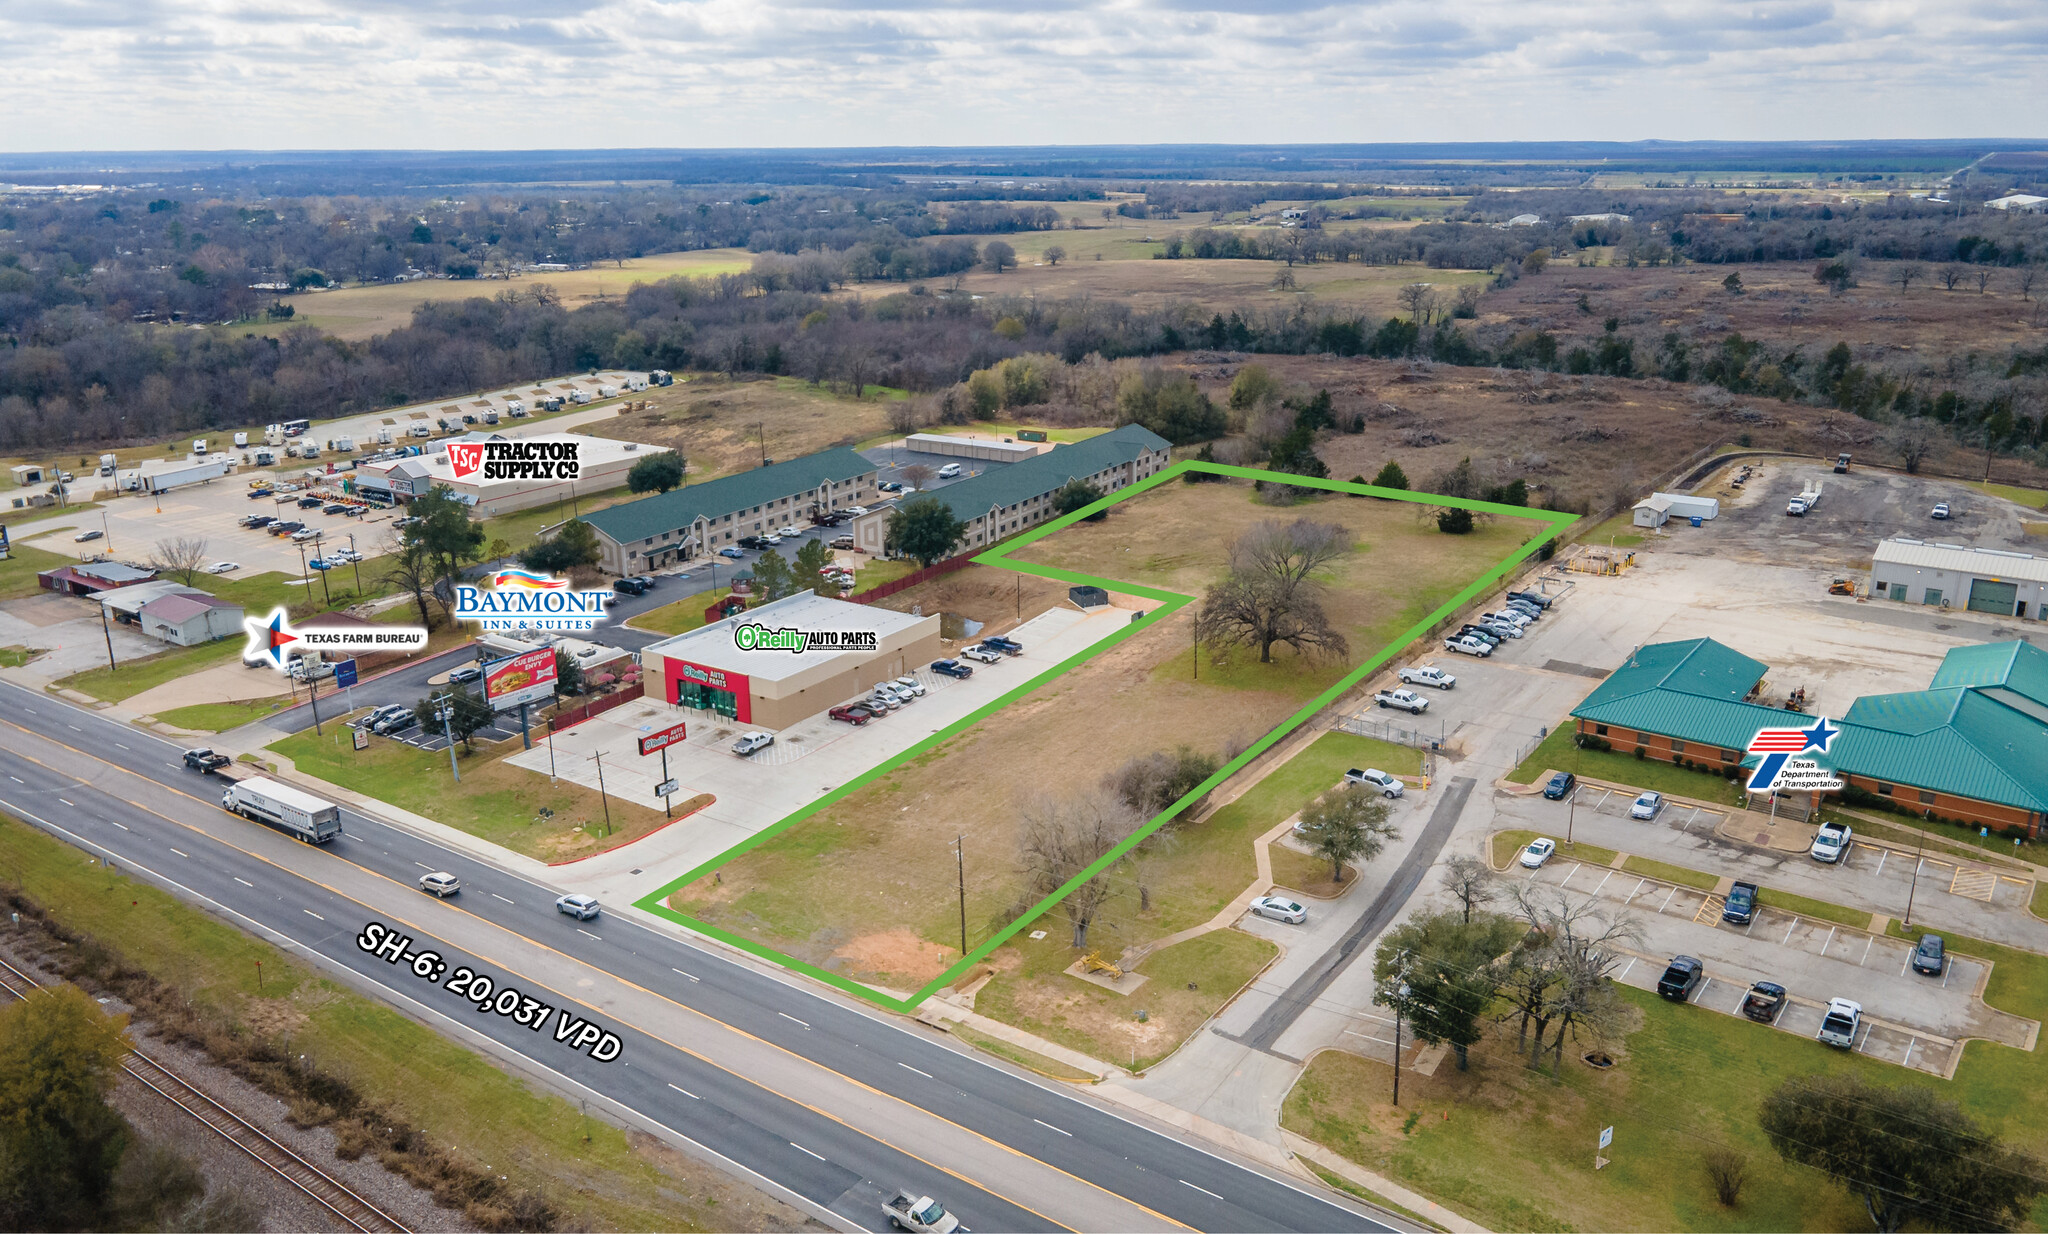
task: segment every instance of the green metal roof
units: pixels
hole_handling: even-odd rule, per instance
[[[1768,669],[1765,663],[1743,655],[1709,638],[1641,646],[1570,714],[1595,723],[1612,724],[1735,750],[1745,749],[1757,728],[1797,722],[1796,714],[1744,700]]]
[[[992,509],[1011,506],[1057,490],[1071,478],[1085,478],[1109,467],[1130,462],[1146,451],[1167,451],[1171,443],[1141,425],[1133,424],[1078,442],[1059,445],[1047,452],[917,496],[937,498],[951,510],[955,518],[966,521],[988,514]]]
[[[1950,649],[1928,690],[1862,697],[1851,706],[1825,761],[1837,770],[1904,785],[2038,811],[2048,811],[2048,653],[2022,640]]]
[[[693,485],[598,511],[582,519],[622,546],[687,527],[699,517],[713,518],[763,505],[772,500],[811,491],[826,483],[841,482],[877,471],[877,466],[849,448],[837,448]]]

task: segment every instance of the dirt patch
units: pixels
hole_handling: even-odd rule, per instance
[[[924,941],[905,928],[858,936],[837,949],[834,956],[847,962],[855,971],[894,976],[920,987],[943,972],[960,957],[957,950]]]
[[[686,457],[690,483],[760,466],[763,458],[790,459],[872,437],[887,430],[889,398],[872,388],[860,400],[791,378],[728,379],[695,374],[675,386],[649,390],[644,396],[650,407],[587,427],[593,435],[670,446]]]

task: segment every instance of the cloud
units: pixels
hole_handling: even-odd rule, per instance
[[[2012,0],[1578,0],[599,0],[0,0],[0,37],[18,67],[0,83],[1,145],[17,149],[886,145],[1435,140],[1974,136],[2012,129],[2012,91],[2032,89],[2048,28],[2041,6]]]

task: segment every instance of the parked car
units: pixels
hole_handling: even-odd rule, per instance
[[[801,534],[798,528],[794,526],[785,526],[777,530],[776,534],[785,539],[795,538]]]
[[[1434,665],[1434,664],[1409,665],[1400,670],[1399,677],[1403,684],[1429,686],[1444,690],[1452,689],[1456,684],[1457,678]]]
[[[210,774],[222,767],[230,765],[232,760],[226,755],[220,754],[209,748],[196,748],[183,751],[183,763],[185,768]]]
[[[321,571],[329,570],[338,563],[316,556],[308,560],[307,564],[310,569]]]
[[[940,467],[937,473],[938,478],[947,479],[958,477],[964,472],[960,464],[950,463]]]
[[[267,488],[257,488],[249,491],[246,495],[250,499],[258,499],[274,495],[274,490]]]
[[[906,675],[895,678],[894,683],[900,690],[906,690],[913,696],[924,696],[927,692],[927,688],[912,676]]]
[[[1822,823],[1810,848],[1810,856],[1815,860],[1831,864],[1839,862],[1847,850],[1853,836],[1852,828],[1845,824],[1831,821]]]
[[[1305,924],[1307,913],[1303,905],[1284,898],[1270,895],[1255,898],[1250,902],[1249,910],[1256,915],[1293,924]]]
[[[251,528],[263,528],[277,521],[273,515],[250,515],[243,520],[244,525]]]
[[[458,877],[449,872],[433,872],[422,876],[418,880],[419,886],[425,891],[442,898],[459,893],[462,884]]]
[[[1378,769],[1360,769],[1354,768],[1347,771],[1344,778],[1346,783],[1377,790],[1387,799],[1397,799],[1403,796],[1406,787],[1402,780]]]
[[[745,734],[733,745],[732,750],[737,755],[748,756],[773,744],[774,739],[771,734],[757,731]]]
[[[1481,623],[1504,623],[1523,628],[1534,624],[1536,619],[1525,613],[1510,609],[1501,609],[1479,615]]]
[[[984,663],[995,663],[1000,661],[1003,657],[1001,653],[984,645],[977,644],[964,649],[960,654],[965,658],[971,659]]]
[[[1783,986],[1771,981],[1758,981],[1750,987],[1741,1005],[1742,1014],[1756,1022],[1768,1024],[1773,1022],[1787,1001],[1787,992]]]
[[[884,692],[878,686],[862,704],[879,716],[901,708],[904,703],[892,692]]]
[[[1526,636],[1521,626],[1498,619],[1490,619],[1478,623],[1478,629],[1504,639],[1520,639]]]
[[[766,547],[779,547],[783,542],[781,535],[771,533],[760,537],[761,544]]]
[[[1842,998],[1831,998],[1816,1037],[1820,1042],[1845,1049],[1853,1049],[1860,1025],[1862,1007],[1857,1002]]]
[[[830,543],[830,547],[835,550],[850,551],[854,548],[854,541],[852,535],[843,535],[834,538]]]
[[[213,562],[205,568],[207,573],[219,575],[233,572],[240,569],[239,563],[228,561]]]
[[[1546,784],[1543,794],[1547,800],[1562,800],[1569,796],[1575,787],[1577,779],[1573,773],[1561,771],[1554,774]]]
[[[1375,696],[1376,705],[1382,709],[1399,709],[1414,715],[1421,715],[1429,707],[1429,700],[1408,689],[1398,689],[1378,692]]]
[[[402,709],[374,723],[370,730],[375,734],[385,736],[394,736],[418,725],[420,720],[412,709]]]
[[[1945,944],[1941,935],[1929,933],[1923,935],[1912,956],[1911,965],[1914,971],[1931,976],[1942,976],[1945,964]]]
[[[1521,866],[1532,870],[1540,868],[1555,852],[1557,842],[1547,837],[1540,837],[1533,841],[1522,851],[1519,860]]]
[[[1661,794],[1654,791],[1647,791],[1636,798],[1630,808],[1630,817],[1639,820],[1653,820],[1661,809],[1663,802]]]
[[[1951,516],[1951,508],[1950,503],[1944,501],[1936,504],[1932,509],[1931,517],[1936,520],[1948,520]]]
[[[94,529],[81,532],[74,536],[74,542],[88,542],[103,538],[105,534],[104,530]]]
[[[957,679],[965,679],[972,676],[973,670],[970,666],[962,664],[956,659],[943,659],[934,662],[929,666],[932,671]]]
[[[1685,955],[1676,955],[1672,960],[1656,986],[1658,994],[1673,1001],[1684,1002],[1703,984],[1705,977],[1703,963],[1697,958]]]
[[[1492,649],[1492,644],[1467,634],[1447,639],[1444,644],[1446,650],[1482,658],[1490,656]]]
[[[731,559],[743,559],[744,553],[739,549],[731,546],[727,546],[717,550],[718,555]]]
[[[877,692],[884,693],[906,705],[914,701],[918,693],[895,681],[883,681],[874,687]]]
[[[1540,609],[1547,611],[1554,602],[1553,598],[1545,596],[1540,593],[1525,590],[1507,593],[1508,599],[1517,599],[1526,601]]]
[[[765,547],[765,540],[759,535],[746,535],[738,538],[735,543],[740,549],[755,550]]]
[[[483,669],[477,665],[471,664],[459,667],[450,673],[449,680],[451,684],[464,684],[479,680],[483,675]]]
[[[344,514],[348,512],[350,507],[342,503],[331,503],[324,506],[322,509],[323,514],[330,515]]]
[[[991,647],[1008,655],[1020,655],[1025,648],[1023,644],[1006,636],[988,636],[983,639],[983,645]]]
[[[1732,886],[1724,902],[1722,920],[1731,924],[1746,926],[1751,923],[1758,901],[1759,889],[1755,883],[1736,881]]]
[[[858,726],[865,725],[873,717],[873,713],[861,704],[835,706],[828,711],[829,720],[845,722]]]
[[[324,499],[313,495],[308,495],[297,499],[296,505],[301,509],[310,509],[324,505]]]
[[[592,896],[581,894],[565,894],[554,901],[558,911],[584,921],[595,919],[601,914],[601,904]]]
[[[633,596],[637,596],[645,594],[646,589],[637,578],[623,577],[614,581],[613,588],[614,593]]]
[[[1495,632],[1483,625],[1465,624],[1450,637],[1470,637],[1486,644],[1489,648],[1496,647],[1506,641],[1506,636]]]
[[[316,529],[304,527],[291,533],[290,539],[295,542],[303,542],[320,539],[321,532]]]

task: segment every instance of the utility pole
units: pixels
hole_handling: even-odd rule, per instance
[[[964,834],[956,838],[956,865],[958,872],[960,927],[961,933],[961,949],[964,960],[967,953],[967,932],[964,895]]]
[[[316,736],[324,735],[321,728],[321,720],[318,712],[317,699],[317,692],[318,678],[308,669],[307,683],[309,690],[309,700],[316,726]],[[316,664],[320,661],[303,659],[299,662],[306,664]]]
[[[111,643],[110,625],[107,616],[107,607],[105,599],[100,599],[99,604],[102,618],[103,632],[106,642],[110,671],[117,669],[114,652]]]
[[[605,791],[602,773],[601,749],[591,757],[596,764],[599,782],[601,802],[603,806],[606,830],[608,836],[612,830],[612,825],[609,817],[608,798]]]
[[[1393,1065],[1393,1105],[1399,1106],[1399,1072],[1401,1048],[1403,1006],[1409,993],[1409,986],[1404,981],[1399,988],[1399,997],[1395,1003],[1396,1014]]]
[[[460,784],[460,776],[452,734],[452,722],[453,700],[452,693],[444,693],[433,699],[436,709],[435,717],[444,724],[444,736],[447,740],[452,773],[456,784]]]
[[[761,462],[764,467],[767,461],[765,451],[765,422],[756,422],[755,426],[759,441]]]
[[[349,550],[351,554],[351,564],[354,571],[357,588],[357,595],[359,599],[362,594],[362,586],[360,578],[360,558],[355,546],[355,533],[349,533]]]
[[[1911,916],[1917,891],[1917,877],[1924,860],[1924,852],[1926,831],[1924,827],[1918,829],[1920,838],[1915,867],[1909,892],[1909,901],[1902,924],[1908,928],[1912,927]]]

